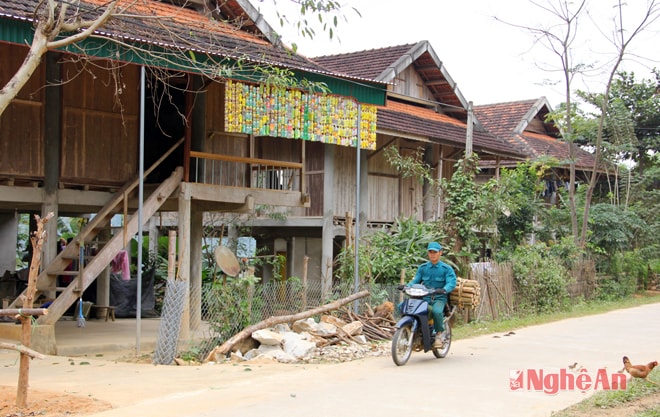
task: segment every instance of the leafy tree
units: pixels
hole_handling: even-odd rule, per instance
[[[631,200],[630,209],[646,223],[645,233],[640,236],[637,241],[637,247],[644,258],[650,260],[658,260],[660,251],[660,216],[658,216],[658,209],[660,206],[660,153],[656,153],[649,157],[649,164],[642,174],[637,175],[631,183]],[[660,265],[660,262],[655,261]]]
[[[336,0],[270,0],[273,5],[281,27],[291,25],[297,30],[298,34],[305,38],[314,39],[317,35],[316,29],[320,26],[321,31],[327,33],[330,39],[335,38],[335,31],[338,27],[340,20],[347,21],[345,10],[349,7]],[[353,12],[360,16],[359,10],[351,8]],[[294,42],[292,46],[295,52],[297,50],[297,46]],[[259,3],[263,3],[267,0],[259,0]]]
[[[568,303],[567,284],[570,280],[568,271],[564,265],[553,255],[548,246],[542,243],[528,246],[519,246],[514,252],[511,260],[513,267],[515,283],[518,289],[516,297],[523,313],[547,313],[561,310]]]
[[[538,214],[541,207],[541,202],[538,197],[542,189],[541,178],[549,167],[542,163],[535,162],[533,163],[519,163],[516,168],[501,170],[499,179],[491,179],[484,187],[482,192],[483,198],[481,213],[484,219],[488,219],[490,225],[497,224],[497,242],[493,242],[503,248],[513,248],[518,245],[534,231],[534,219]]]
[[[645,79],[637,81],[633,72],[620,72],[612,84],[609,100],[612,105],[624,108],[629,116],[633,133],[630,137],[631,141],[622,156],[635,162],[641,174],[645,168],[652,164],[651,157],[660,150],[660,96],[657,89],[660,84],[660,70],[654,68],[653,73],[654,79]]]
[[[543,26],[534,27],[519,25],[512,25],[525,29],[533,35],[536,42],[546,49],[557,58],[557,65],[553,69],[559,68],[562,75],[566,102],[564,108],[562,137],[569,143],[569,170],[570,174],[569,199],[569,207],[571,211],[571,225],[572,233],[577,244],[585,246],[588,233],[588,219],[593,194],[597,184],[598,171],[602,168],[606,121],[610,108],[610,101],[605,99],[593,100],[598,109],[598,121],[593,141],[594,153],[594,163],[589,179],[582,212],[582,225],[578,228],[578,212],[575,198],[576,182],[576,138],[573,123],[572,83],[575,77],[583,74],[594,66],[579,62],[581,55],[576,48],[580,40],[581,26],[587,22],[580,20],[589,12],[587,0],[575,2],[568,0],[535,0],[531,3],[547,14],[547,18],[543,19]],[[627,18],[627,4],[620,1],[612,10],[612,30],[599,29],[611,46],[611,58],[602,69],[606,77],[602,97],[610,97],[615,75],[619,72],[620,65],[629,54],[630,45],[645,32],[653,30],[653,26],[660,17],[660,3],[656,0],[649,0],[645,6],[645,11],[639,19],[631,24]]]
[[[418,265],[425,260],[426,245],[431,241],[445,242],[446,238],[437,224],[420,222],[413,218],[398,218],[391,228],[383,229],[362,237],[359,247],[360,253],[360,276],[367,278],[370,282],[387,283],[399,283],[401,271],[405,269],[408,279],[414,274]],[[343,249],[337,260],[338,266],[336,273],[340,280],[345,282],[353,280],[354,253],[352,248]]]
[[[589,238],[589,242],[593,249],[603,253],[607,256],[613,253],[633,249],[635,240],[646,229],[646,224],[637,214],[630,210],[625,210],[620,207],[610,204],[603,203],[595,204],[592,208],[590,218],[590,226],[591,232]]]
[[[477,242],[474,227],[475,221],[480,218],[481,200],[479,190],[474,180],[478,170],[477,163],[479,158],[475,153],[464,159],[459,160],[455,165],[456,169],[450,180],[443,179],[442,186],[446,204],[443,221],[443,225],[448,234],[452,249],[457,256],[466,258],[469,254],[471,245]]]

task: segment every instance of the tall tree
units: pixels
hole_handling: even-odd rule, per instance
[[[634,72],[620,72],[613,82],[608,101],[611,106],[620,106],[628,112],[631,121],[634,134],[631,138],[632,142],[628,143],[626,147],[621,150],[621,158],[633,160],[640,174],[652,163],[651,156],[660,150],[660,70],[654,68],[653,73],[654,79],[647,79],[637,80]]]
[[[532,4],[540,9],[547,18],[542,26],[535,27],[516,24],[511,25],[524,29],[532,34],[536,43],[550,51],[560,62],[552,68],[561,70],[565,96],[564,112],[561,116],[562,133],[563,139],[569,143],[570,172],[569,203],[571,214],[571,226],[575,242],[582,247],[586,244],[589,213],[591,202],[603,161],[603,143],[605,120],[610,104],[608,100],[600,100],[598,122],[594,143],[594,162],[589,178],[582,218],[581,229],[578,225],[578,216],[575,198],[576,171],[575,160],[576,140],[572,117],[574,109],[573,101],[573,82],[576,76],[584,74],[588,70],[593,69],[594,65],[581,62],[578,57],[582,56],[578,47],[582,34],[582,18],[591,17],[588,0],[573,1],[569,0],[529,0]],[[613,9],[611,27],[595,27],[611,46],[606,63],[600,68],[604,76],[603,97],[609,97],[614,78],[627,55],[632,43],[646,31],[651,31],[660,17],[660,3],[656,0],[648,0],[643,15],[635,22],[629,23],[627,12],[630,6],[621,0],[616,0]]]

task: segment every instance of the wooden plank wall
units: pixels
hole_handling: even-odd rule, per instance
[[[44,131],[43,127],[44,111],[44,91],[42,87],[45,83],[45,65],[40,65],[32,77],[16,97],[0,118],[0,176],[14,178],[42,179],[44,175]],[[5,85],[19,68],[28,52],[28,48],[7,44],[0,44],[2,63],[0,67],[0,85]]]
[[[247,135],[231,135],[224,132],[224,85],[220,83],[210,83],[207,88],[206,97],[205,125],[206,131],[203,152],[233,156],[250,157],[249,146],[249,139]],[[207,162],[205,172],[205,179],[198,181],[223,185],[235,185],[236,179],[240,177],[243,184],[249,184],[249,166],[242,164],[213,164]],[[195,181],[195,177],[190,180]]]
[[[98,62],[84,66],[82,62],[64,62],[63,67],[63,76],[66,81],[62,87],[63,114],[61,166],[61,180],[66,183],[88,184],[91,180],[99,184],[123,184],[135,175],[137,168],[139,137],[139,66],[124,66],[112,69],[108,64]]]
[[[395,93],[402,94],[420,99],[429,100],[435,100],[430,90],[426,87],[424,82],[413,66],[410,66],[397,76],[392,90]]]
[[[394,220],[398,215],[400,208],[398,195],[399,183],[399,175],[395,169],[386,159],[383,152],[379,152],[369,156],[368,160],[369,178],[368,176],[369,196],[369,210],[368,215],[369,221],[382,222],[389,222]],[[382,135],[377,138],[377,146],[379,150],[391,137],[383,137]]]
[[[310,195],[310,207],[304,209],[300,215],[309,216],[323,216],[324,188],[323,190],[324,174],[324,170],[325,146],[330,146],[317,142],[307,142],[305,145],[305,188],[304,192]]]

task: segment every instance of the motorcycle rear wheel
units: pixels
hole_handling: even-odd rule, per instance
[[[391,353],[394,363],[399,366],[405,365],[410,358],[413,348],[413,336],[412,325],[408,324],[397,329],[392,339]]]
[[[443,332],[443,344],[442,348],[432,348],[433,355],[437,358],[445,358],[449,352],[451,344],[452,334],[451,326],[449,322],[445,322],[445,332]]]

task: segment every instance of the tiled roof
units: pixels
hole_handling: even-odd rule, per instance
[[[531,107],[535,104],[537,100],[526,100],[522,101],[475,106],[474,111],[477,118],[490,132],[501,137],[506,138],[510,136],[524,119]]]
[[[414,69],[422,80],[436,102],[445,106],[446,112],[457,118],[464,118],[467,102],[428,41],[421,41],[416,43],[333,55],[314,57],[312,59],[329,70],[348,75],[393,84],[397,83],[397,76],[410,67]]]
[[[380,80],[384,72],[403,55],[407,53],[416,44],[407,44],[398,46],[332,55],[313,57],[311,59],[328,69],[340,73],[364,78],[374,80]]]
[[[568,143],[556,139],[549,136],[530,133],[523,133],[522,138],[533,151],[536,157],[547,156],[555,158],[564,164],[568,164],[569,151],[569,147]],[[592,169],[594,162],[594,155],[577,146],[575,147],[576,158],[576,167],[583,169]]]
[[[316,63],[281,46],[274,45],[261,34],[238,29],[236,25],[211,18],[210,14],[206,15],[195,10],[153,0],[120,0],[121,15],[116,15],[96,32],[97,36],[114,38],[126,42],[144,43],[175,50],[191,51],[215,56],[240,59],[259,64],[269,64],[319,73],[328,72]],[[0,0],[0,18],[5,18],[32,21],[38,4],[44,9],[45,2],[38,0]],[[74,3],[69,7],[70,13],[80,13],[82,18],[91,19],[99,16],[108,4],[108,0],[81,0]]]
[[[542,157],[552,157],[561,162],[566,164],[569,159],[569,144],[555,137],[558,130],[553,124],[545,121],[544,117],[550,109],[546,99],[537,99],[478,106],[474,108],[475,115],[485,129],[504,140],[517,149],[521,149],[530,160]],[[590,153],[576,146],[576,166],[580,169],[589,169],[593,167],[595,157]],[[531,129],[532,122],[535,122],[536,130]]]
[[[378,108],[378,130],[391,131],[405,133],[412,135],[425,137],[432,141],[450,144],[459,147],[465,147],[467,124],[446,115],[438,113],[433,110],[399,102],[389,101],[386,106]],[[473,130],[473,149],[479,152],[523,159],[524,155],[490,133]]]

